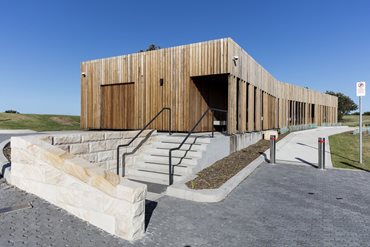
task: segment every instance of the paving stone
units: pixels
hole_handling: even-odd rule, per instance
[[[272,165],[264,164],[242,183],[222,202],[210,204],[192,202],[164,196],[157,202],[147,204],[146,212],[148,224],[146,234],[141,240],[131,243],[108,234],[84,222],[62,210],[34,196],[0,182],[0,207],[29,202],[33,203],[33,208],[0,215],[0,246],[193,246],[360,246],[370,246],[370,209],[370,173],[356,171],[328,170],[324,172],[309,167],[290,165]],[[340,195],[343,199],[337,200]]]

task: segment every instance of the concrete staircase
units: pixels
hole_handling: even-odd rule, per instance
[[[170,135],[162,133],[158,133],[151,137],[150,141],[143,146],[132,164],[126,167],[126,177],[132,180],[141,181],[148,183],[153,183],[157,184],[168,185],[169,181],[169,150],[172,148],[178,147],[184,139],[186,135],[177,133]],[[191,135],[180,149],[172,152],[172,162],[174,169],[174,182],[181,180],[195,171],[198,164],[202,162],[203,153],[205,152],[212,139],[209,133],[204,134],[197,134]]]

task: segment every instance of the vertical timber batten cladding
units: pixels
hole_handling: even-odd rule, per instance
[[[181,132],[190,130],[200,117],[209,107],[227,110],[227,113],[215,113],[215,122],[216,128],[223,129],[227,127],[228,133],[236,133],[286,127],[290,125],[336,123],[337,115],[337,98],[333,96],[279,81],[275,78],[260,65],[245,51],[230,38],[216,40],[121,56],[88,61],[81,63],[81,127],[85,129],[140,129],[158,112],[164,107],[169,107],[172,111],[172,130]],[[164,111],[152,124],[150,128],[164,131],[169,129],[168,122],[168,111]],[[212,127],[212,116],[210,112],[203,120],[196,131],[210,131]]]

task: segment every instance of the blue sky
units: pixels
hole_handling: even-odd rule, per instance
[[[151,43],[166,47],[226,37],[231,37],[278,79],[320,91],[331,90],[343,92],[355,100],[355,81],[364,80],[370,84],[370,0],[286,0],[202,1],[198,0],[174,1],[111,1],[27,0],[0,0],[0,111],[15,109],[23,113],[49,113],[78,115],[80,111],[80,61],[131,53],[145,48]],[[364,98],[364,110],[370,110],[370,94]]]

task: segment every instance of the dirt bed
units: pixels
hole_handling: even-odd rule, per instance
[[[228,180],[235,175],[244,168],[257,158],[270,147],[270,141],[266,140],[261,140],[255,144],[248,147],[239,151],[235,152],[224,158],[216,162],[212,165],[198,173],[196,178],[186,183],[187,186],[192,189],[217,189]],[[288,133],[279,136],[279,140],[285,137]]]
[[[10,161],[11,161],[11,152],[10,143],[9,143],[4,147],[3,152],[6,158]]]

